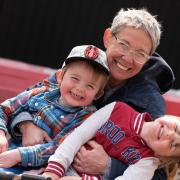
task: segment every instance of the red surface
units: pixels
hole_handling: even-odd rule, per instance
[[[21,62],[2,58],[0,58],[0,102],[1,102],[6,99],[12,97],[16,95],[20,92],[26,89],[30,86],[36,84],[34,83],[41,82],[41,81],[55,72],[55,70],[47,67],[39,66],[31,64]],[[180,116],[180,96],[174,95],[171,93],[166,93],[164,96],[166,102],[167,114],[176,115]]]
[[[176,115],[176,116],[180,116],[180,96],[172,94],[173,93],[166,93],[164,96],[166,104],[166,106],[167,114]]]
[[[47,67],[39,66],[21,62],[7,59],[1,58],[0,59],[0,102],[1,102],[6,99],[12,97],[16,95],[20,92],[26,89],[30,86],[35,84],[36,83],[41,81],[55,72],[55,70]]]

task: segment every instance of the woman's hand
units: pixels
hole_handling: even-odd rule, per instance
[[[30,146],[38,144],[42,144],[51,140],[51,139],[47,133],[42,129],[37,126],[32,122],[30,121],[25,121],[27,122],[23,122],[20,126],[20,130],[22,134],[22,145],[25,146]]]
[[[81,148],[74,159],[73,166],[78,172],[81,172],[94,175],[99,174],[105,173],[104,172],[107,166],[108,160],[108,156],[106,152],[104,150],[102,146],[95,141],[89,141],[88,144],[91,148],[92,149],[86,149],[85,145],[84,147],[83,145]]]

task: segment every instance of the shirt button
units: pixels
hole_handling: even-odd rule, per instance
[[[37,103],[36,101],[35,106],[38,106],[38,102]]]
[[[32,166],[32,164],[30,163],[28,163],[28,166]]]
[[[61,119],[64,118],[64,115],[61,115],[60,117]]]

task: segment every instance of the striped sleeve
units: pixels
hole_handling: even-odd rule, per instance
[[[47,168],[46,166],[45,172],[50,172],[55,174],[60,177],[62,177],[65,171],[64,167],[59,163],[57,162],[49,161],[48,164]]]

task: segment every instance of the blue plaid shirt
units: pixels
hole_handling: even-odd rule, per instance
[[[27,147],[18,147],[21,155],[22,161],[21,165],[26,167],[27,166],[41,166],[46,164],[49,158],[54,152],[58,146],[65,136],[69,133],[76,127],[82,123],[86,118],[96,110],[95,106],[80,107],[76,107],[78,108],[72,107],[64,106],[59,103],[60,91],[56,86],[43,86],[39,88],[30,89],[32,90],[25,91],[13,98],[7,100],[0,104],[0,129],[7,132],[6,123],[7,125],[8,120],[12,119],[21,112],[26,111],[30,112],[32,116],[33,122],[39,127],[45,130],[48,134],[53,140],[50,142],[45,143]]]

